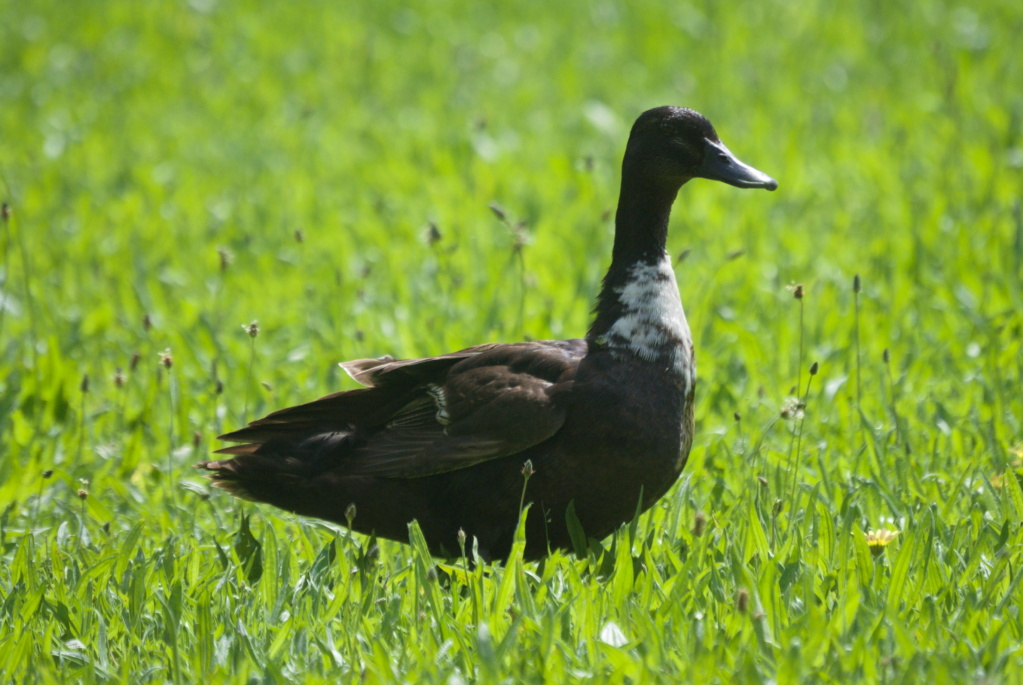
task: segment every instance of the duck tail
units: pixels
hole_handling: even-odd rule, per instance
[[[215,487],[221,488],[236,497],[250,501],[265,503],[297,513],[307,513],[318,487],[317,478],[338,461],[338,457],[352,448],[355,441],[352,434],[341,432],[308,435],[294,442],[272,439],[262,443],[251,443],[227,448],[218,452],[232,454],[234,458],[196,463],[195,467],[209,472],[207,476]]]
[[[216,451],[231,458],[199,462],[194,466],[207,472],[214,485],[241,499],[269,504],[298,513],[308,510],[311,497],[318,486],[317,477],[340,466],[348,453],[363,442],[356,425],[377,423],[388,414],[396,400],[393,395],[374,388],[368,388],[334,394],[309,403],[277,411],[239,430],[220,436],[221,440],[238,443]]]

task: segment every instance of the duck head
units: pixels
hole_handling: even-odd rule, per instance
[[[723,182],[741,188],[762,188],[773,192],[778,184],[773,178],[742,162],[721,142],[713,126],[702,114],[686,108],[665,106],[646,111],[636,121],[631,132],[624,159],[623,176],[634,175],[644,179],[644,183],[654,183],[677,189],[692,178],[704,178]]]

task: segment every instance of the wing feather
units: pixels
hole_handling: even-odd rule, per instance
[[[242,444],[227,447],[219,451],[243,459],[282,459],[290,464],[289,470],[310,475],[321,472],[394,478],[417,478],[469,467],[481,462],[514,454],[552,438],[564,423],[576,368],[587,350],[584,340],[482,345],[439,357],[397,361],[390,357],[350,361],[341,365],[354,379],[367,387],[329,395],[310,403],[280,410],[221,438]]]

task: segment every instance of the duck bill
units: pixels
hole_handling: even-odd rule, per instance
[[[762,188],[773,192],[778,185],[776,180],[756,169],[742,162],[721,142],[705,139],[706,148],[703,162],[696,176],[703,178],[719,181],[741,188]]]

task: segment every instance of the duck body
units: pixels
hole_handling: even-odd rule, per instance
[[[237,496],[347,525],[360,532],[408,542],[408,523],[416,519],[433,554],[448,557],[460,553],[459,530],[484,558],[504,558],[510,551],[522,501],[532,504],[526,523],[526,558],[540,558],[553,549],[571,547],[567,512],[572,506],[586,536],[601,539],[663,496],[681,473],[693,442],[695,367],[692,341],[671,262],[665,251],[668,217],[677,191],[690,177],[701,176],[741,186],[774,189],[777,183],[731,156],[707,121],[692,110],[667,107],[645,112],[634,125],[625,157],[612,262],[598,297],[594,322],[584,339],[483,345],[428,359],[398,360],[386,357],[341,364],[363,387],[276,412],[222,438],[239,444],[219,451],[234,458],[197,464],[210,472],[214,483]],[[527,480],[523,471],[527,460],[533,472]]]

